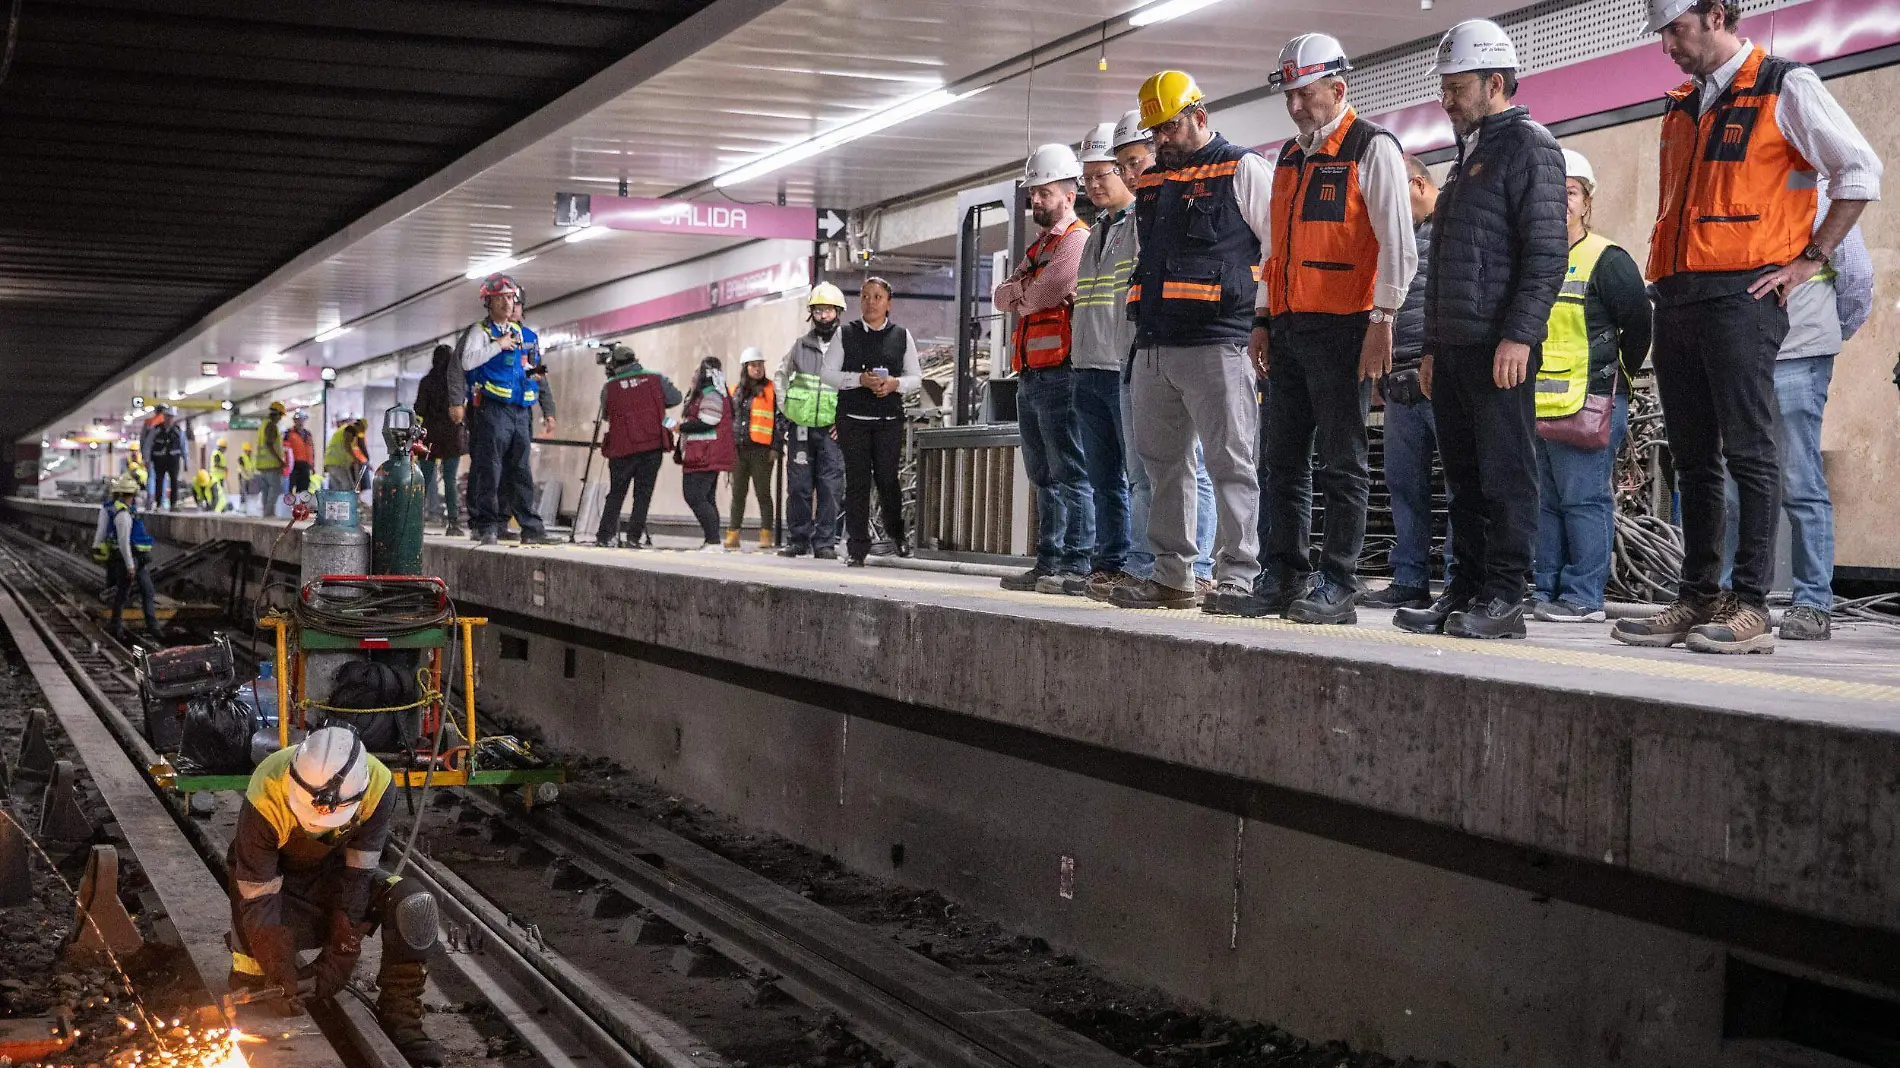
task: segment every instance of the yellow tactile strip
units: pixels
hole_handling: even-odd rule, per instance
[[[1583,669],[1611,671],[1692,682],[1876,702],[1900,703],[1900,686],[1718,666],[1695,654],[1682,654],[1684,659],[1659,659],[1558,648],[1514,641],[1476,642],[1433,635],[1418,635],[1388,627],[1351,626],[1327,629],[1326,636],[1351,641],[1404,646]],[[1123,612],[1085,598],[1058,598],[1003,590],[995,586],[970,586],[931,581],[934,572],[897,573],[897,568],[881,567],[822,573],[746,560],[742,557],[707,554],[692,561],[715,569],[781,580],[789,578],[941,593],[1023,603],[1022,598],[1033,598],[1037,608],[1081,612]],[[1208,615],[1195,612],[1196,624],[1282,631],[1312,638],[1313,628],[1281,620]],[[1174,613],[1156,614],[1164,620]]]

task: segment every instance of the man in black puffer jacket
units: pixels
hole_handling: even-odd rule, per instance
[[[1460,143],[1459,158],[1440,193],[1425,301],[1425,351],[1420,377],[1432,399],[1450,497],[1456,576],[1444,594],[1428,608],[1398,610],[1394,622],[1403,629],[1474,638],[1524,637],[1522,600],[1536,528],[1538,491],[1533,449],[1535,383],[1548,317],[1568,265],[1563,157],[1554,136],[1509,101],[1516,90],[1516,54],[1510,38],[1492,22],[1475,20],[1454,26],[1441,43],[1435,72],[1441,76],[1444,104]]]

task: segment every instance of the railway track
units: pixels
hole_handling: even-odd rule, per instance
[[[442,904],[445,948],[435,974],[445,966],[495,1008],[500,1019],[550,1068],[577,1068],[582,1061],[618,1068],[721,1068],[726,1059],[681,1023],[647,1006],[627,971],[596,952],[581,964],[549,945],[540,930],[579,901],[599,915],[634,915],[646,933],[718,962],[698,982],[742,982],[756,1005],[785,999],[840,1027],[891,1062],[961,1068],[1125,1068],[1133,1063],[965,978],[679,837],[606,807],[524,808],[490,791],[439,789],[412,808],[425,825],[422,843],[477,822],[491,842],[524,845],[509,853],[534,885],[569,890],[507,905],[486,893],[453,862],[416,849],[403,873],[428,885]],[[27,607],[70,675],[135,763],[146,768],[157,759],[133,725],[140,714],[131,650],[111,640],[79,594],[95,581],[82,560],[0,529],[0,584]],[[224,846],[212,819],[181,818],[201,856],[218,870]],[[684,966],[665,982],[689,983],[696,972]],[[401,1063],[363,1057],[377,1068],[400,1068]],[[210,806],[197,804],[196,815],[210,818]],[[391,842],[409,837],[400,827]]]

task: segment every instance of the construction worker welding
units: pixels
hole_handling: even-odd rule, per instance
[[[1013,368],[1019,376],[1017,400],[1022,456],[1037,497],[1038,534],[1035,565],[1024,572],[1001,579],[1001,588],[1052,594],[1083,594],[1090,571],[1095,536],[1093,503],[1078,434],[1072,354],[1074,309],[1078,272],[1090,231],[1073,210],[1083,168],[1075,152],[1065,144],[1039,146],[1026,161],[1024,177],[1033,219],[1042,229],[1015,272],[994,291],[995,310],[1018,316],[1011,346]]]
[[[342,993],[360,957],[363,938],[380,928],[382,943],[376,1014],[383,1030],[411,1064],[424,1068],[443,1064],[443,1051],[421,1028],[427,954],[438,938],[438,907],[433,895],[415,882],[386,873],[377,866],[389,837],[394,801],[392,774],[348,727],[330,726],[315,731],[297,745],[275,752],[258,765],[249,782],[227,859],[231,878],[233,989],[279,992],[265,1006],[290,1015],[302,1011],[301,978],[311,979],[310,996],[321,1002]],[[299,969],[299,949],[321,950],[307,969]]]
[[[164,636],[156,614],[156,591],[149,572],[151,553],[154,543],[137,512],[136,501],[145,484],[138,476],[129,471],[116,476],[109,486],[109,497],[103,504],[96,524],[93,548],[95,558],[105,565],[107,581],[113,604],[112,633],[121,641],[127,640],[122,613],[134,582],[140,590],[146,632],[156,640]]]
[[[842,291],[833,283],[821,282],[813,287],[808,302],[809,330],[795,341],[781,362],[776,379],[784,416],[787,420],[785,538],[778,555],[788,557],[810,555],[820,559],[835,559],[844,491],[844,461],[833,431],[837,416],[838,391],[821,378],[825,350],[840,326],[847,305]]]
[[[1684,552],[1678,599],[1655,618],[1617,621],[1612,635],[1626,644],[1651,647],[1684,646],[1705,653],[1766,653],[1775,647],[1765,600],[1773,573],[1781,477],[1776,441],[1775,362],[1789,329],[1788,295],[1824,270],[1869,203],[1880,198],[1881,160],[1814,71],[1738,36],[1742,11],[1737,0],[1650,0],[1647,31],[1660,35],[1664,51],[1690,79],[1667,94],[1661,128],[1660,197],[1646,271],[1656,293],[1653,363],[1680,494]],[[1729,587],[1723,584],[1725,471],[1737,488],[1739,529]],[[1826,178],[1831,205],[1819,221],[1818,179]]]
[[[521,527],[521,544],[551,544],[535,505],[530,451],[534,430],[530,411],[538,402],[543,416],[542,434],[554,433],[555,409],[551,392],[545,388],[546,365],[541,362],[538,335],[518,320],[523,290],[508,274],[492,274],[483,281],[479,294],[488,315],[461,334],[447,379],[451,420],[470,424],[468,504],[470,535],[482,545],[497,545],[511,514]]]
[[[1139,255],[1126,306],[1136,326],[1135,357],[1130,379],[1135,444],[1153,488],[1148,530],[1156,561],[1152,579],[1110,591],[1109,603],[1126,608],[1189,608],[1199,599],[1208,613],[1236,613],[1254,597],[1258,550],[1256,462],[1259,414],[1248,344],[1257,293],[1256,268],[1270,237],[1272,168],[1257,152],[1231,143],[1210,128],[1201,90],[1189,74],[1171,69],[1149,77],[1137,92],[1142,124],[1154,137],[1158,165],[1135,182]],[[1205,461],[1216,492],[1215,590],[1198,599],[1191,568],[1195,555],[1194,461],[1197,440],[1205,446]]]
[[[1311,624],[1356,623],[1357,567],[1364,540],[1369,490],[1367,421],[1372,381],[1390,372],[1394,323],[1417,267],[1406,164],[1397,138],[1359,115],[1347,100],[1351,63],[1336,38],[1308,32],[1285,44],[1269,84],[1280,89],[1298,134],[1281,148],[1272,189],[1272,240],[1262,272],[1264,303],[1256,309],[1249,346],[1258,376],[1268,382],[1262,464],[1266,481],[1261,503],[1267,535],[1259,597],[1243,605],[1243,614],[1283,613],[1292,621]],[[1323,498],[1326,522],[1319,568],[1313,569],[1309,549],[1314,489]]]

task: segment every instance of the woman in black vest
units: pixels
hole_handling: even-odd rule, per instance
[[[836,433],[845,468],[845,504],[848,566],[863,566],[871,545],[869,525],[871,491],[876,489],[886,530],[898,556],[910,556],[903,520],[899,476],[904,440],[904,394],[921,388],[922,374],[915,342],[908,330],[888,321],[893,289],[884,279],[867,277],[860,290],[861,317],[836,332],[825,353],[821,377],[838,391]]]

